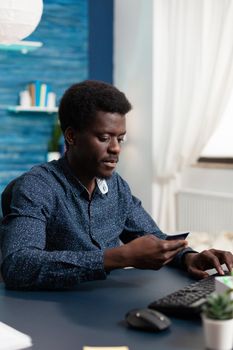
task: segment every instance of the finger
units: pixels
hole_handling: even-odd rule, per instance
[[[172,260],[173,260],[176,255],[184,249],[184,247],[182,247],[175,250],[173,250],[167,251],[164,255],[165,257],[164,264],[166,264]]]
[[[230,271],[228,272],[231,272],[233,268],[233,256],[231,252],[218,250],[214,250],[215,253],[218,257],[221,263],[222,264],[226,263],[224,264],[226,265],[228,270]]]
[[[228,263],[227,260],[225,263],[229,272],[232,273],[233,271],[233,264],[232,263]]]
[[[194,267],[193,267],[189,269],[189,273],[193,276],[199,279],[201,279],[205,278],[209,276],[209,274],[205,271],[200,270]]]
[[[210,269],[211,268],[215,268],[220,275],[224,275],[224,272],[221,266],[221,263],[217,255],[218,255],[217,251],[213,249],[209,249],[211,250],[206,250],[198,254],[199,258],[198,261],[196,260],[195,266],[201,269],[202,270]]]
[[[212,263],[212,265],[217,271],[220,275],[224,275],[224,271],[223,270],[220,262],[218,257],[215,255],[210,251],[209,252],[209,258]]]
[[[226,254],[225,265],[226,265],[229,272],[232,272],[233,268],[233,264],[232,257],[231,258],[232,254],[230,253],[228,254]]]
[[[164,241],[164,246],[165,250],[172,251],[174,251],[178,249],[185,249],[183,248],[187,247],[188,243],[186,240],[172,240],[168,241]]]

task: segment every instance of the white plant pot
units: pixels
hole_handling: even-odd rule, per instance
[[[62,155],[58,152],[48,152],[47,155],[47,160],[48,162],[54,160],[58,160],[61,156]]]
[[[205,345],[207,349],[216,350],[232,350],[233,348],[233,319],[227,320],[217,320],[206,318],[203,314],[202,317],[204,331]]]

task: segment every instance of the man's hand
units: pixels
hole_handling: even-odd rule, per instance
[[[187,246],[187,241],[183,240],[173,240],[169,241],[165,240],[161,240],[153,235],[147,235],[136,239],[122,246],[117,248],[107,249],[104,255],[104,261],[105,269],[108,270],[130,266],[137,268],[144,269],[153,269],[157,270],[171,261],[175,256],[178,253],[182,250]]]
[[[231,252],[224,251],[213,249],[209,250],[205,250],[200,253],[187,253],[184,258],[184,261],[188,271],[190,274],[198,278],[204,278],[209,276],[206,270],[210,269],[215,268],[220,275],[225,275],[221,265],[225,263],[230,272],[233,268],[233,256]]]

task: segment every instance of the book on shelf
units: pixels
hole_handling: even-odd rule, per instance
[[[31,97],[31,105],[34,106],[35,106],[35,84],[31,83],[28,85],[28,90]]]
[[[35,106],[39,106],[38,107],[40,106],[40,102],[41,88],[41,82],[38,80],[37,79],[34,83],[35,87]]]
[[[48,84],[42,83],[40,87],[40,107],[47,107],[48,105],[48,94],[50,90],[50,88]]]
[[[39,80],[35,80],[27,85],[27,91],[29,92],[31,100],[31,107],[38,107],[42,108],[46,107],[50,108],[54,108],[56,104],[56,94],[51,91],[51,88],[49,84],[42,82]],[[24,104],[24,103],[20,102],[20,104],[23,108]]]

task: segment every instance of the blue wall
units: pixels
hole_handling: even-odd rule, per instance
[[[9,181],[30,168],[35,164],[46,161],[48,145],[57,115],[22,113],[16,114],[7,112],[7,106],[18,104],[18,92],[24,89],[29,82],[38,79],[44,82],[49,83],[59,99],[66,88],[75,82],[88,78],[88,42],[89,38],[88,0],[45,0],[42,19],[37,29],[27,40],[42,41],[44,46],[36,51],[24,55],[19,52],[7,51],[0,51],[0,192]]]
[[[57,95],[58,101],[66,88],[76,82],[86,79],[99,79],[112,83],[112,43],[113,21],[113,0],[44,0],[44,9],[41,21],[35,32],[24,40],[43,41],[43,47],[25,55],[19,52],[9,51],[0,51],[0,193],[8,182],[37,163],[46,162],[48,143],[51,138],[52,131],[57,115],[23,113],[17,114],[7,112],[7,107],[18,103],[18,93],[25,88],[30,81],[40,80],[51,85],[52,89]]]
[[[23,89],[25,85],[32,80],[38,79],[50,83],[59,98],[67,86],[73,83],[87,78],[88,74],[88,4],[87,0],[45,0],[42,20],[34,33],[25,40],[43,41],[44,46],[37,51],[24,55],[17,52],[6,52],[0,51],[0,70],[1,74],[0,95],[0,104],[16,104],[18,92]]]
[[[102,80],[111,83],[113,82],[113,0],[89,0],[89,78],[91,79]]]

